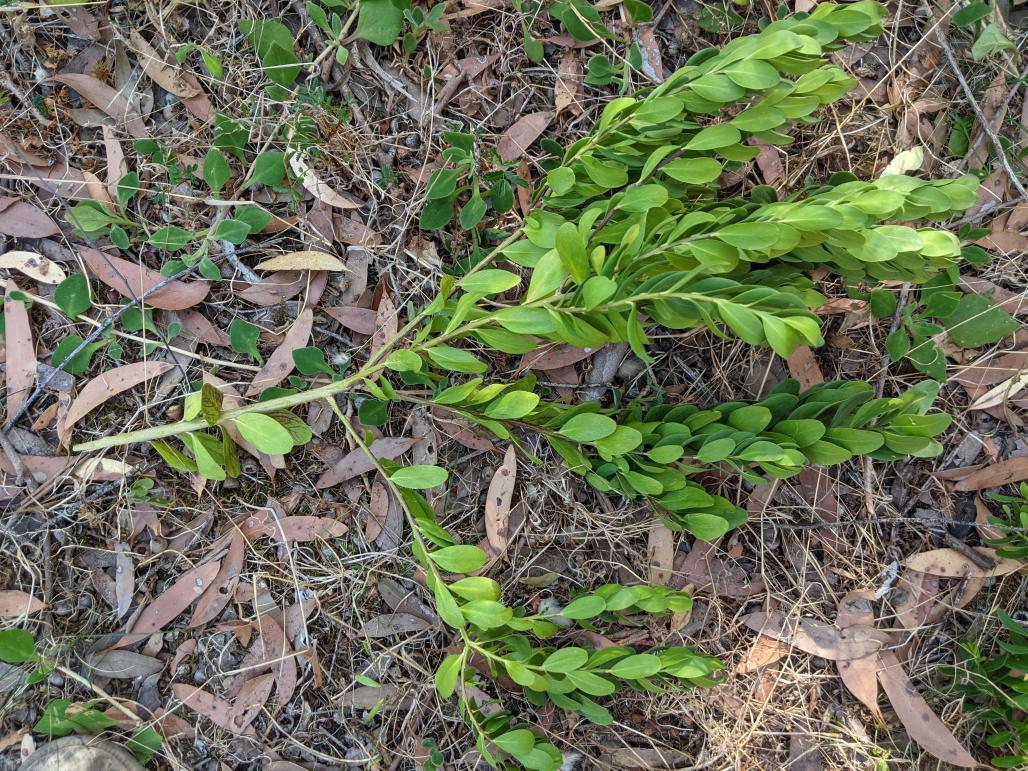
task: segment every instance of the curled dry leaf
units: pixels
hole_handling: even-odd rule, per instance
[[[55,80],[72,88],[84,98],[111,117],[120,125],[124,125],[129,134],[136,139],[144,139],[149,136],[140,114],[130,105],[128,101],[119,91],[90,75],[69,73],[54,75]]]
[[[62,422],[58,427],[58,436],[62,445],[67,445],[73,427],[81,418],[113,397],[152,378],[163,374],[173,368],[173,364],[167,362],[151,361],[141,361],[114,368],[95,377],[86,384],[72,403]]]
[[[139,615],[126,631],[125,635],[113,648],[122,648],[143,641],[152,633],[162,629],[205,593],[211,582],[220,570],[220,561],[213,561],[186,571],[170,586],[156,597]]]
[[[131,46],[137,54],[137,58],[145,73],[157,84],[166,91],[175,96],[182,98],[188,98],[197,96],[202,92],[199,88],[189,83],[183,78],[179,67],[167,63],[161,56],[141,35],[138,31],[132,30],[129,35]]]
[[[304,157],[298,153],[293,153],[289,158],[289,164],[295,177],[301,181],[302,186],[316,198],[329,206],[342,209],[355,209],[360,208],[365,204],[353,200],[335,190],[318,178],[317,174],[310,167]]]
[[[316,489],[324,489],[344,482],[373,470],[375,465],[362,448],[356,448],[335,463],[319,477],[315,484]],[[376,458],[384,458],[392,460],[398,457],[408,450],[414,442],[412,438],[391,437],[375,440],[369,447],[372,455]]]
[[[424,619],[408,613],[391,613],[372,618],[364,624],[363,631],[366,636],[374,638],[379,638],[403,634],[411,634],[430,629],[434,626]]]
[[[0,268],[16,270],[30,278],[44,284],[53,285],[61,283],[66,277],[64,271],[57,265],[50,260],[34,252],[11,250],[0,256]]]
[[[37,373],[37,363],[29,316],[24,302],[11,299],[11,294],[20,290],[13,279],[9,279],[6,288],[6,300],[4,304],[6,359],[7,419],[11,418],[21,409],[36,381]]]
[[[554,111],[542,111],[523,116],[513,124],[502,134],[497,143],[497,152],[502,161],[508,162],[519,158],[542,134],[553,120],[555,115]]]
[[[45,603],[29,594],[18,590],[1,590],[0,595],[0,619],[10,619],[33,614],[47,607]]]
[[[174,694],[186,707],[208,718],[216,725],[233,733],[241,733],[245,735],[253,735],[253,729],[249,726],[237,731],[233,724],[232,717],[235,713],[231,704],[198,687],[183,683],[174,683],[171,687]]]
[[[575,115],[582,115],[583,107],[579,102],[583,72],[581,62],[576,52],[567,50],[561,57],[559,64],[557,77],[554,87],[554,95],[555,111],[558,115],[566,109],[570,109]]]
[[[30,203],[15,197],[0,197],[0,234],[21,238],[43,238],[60,233],[60,229],[54,221],[42,210]]]
[[[376,312],[370,309],[353,306],[322,308],[325,312],[343,326],[359,334],[372,335],[376,328]]]
[[[301,311],[285,336],[282,342],[255,376],[253,381],[245,392],[245,396],[256,396],[268,388],[276,385],[286,378],[294,369],[293,352],[306,346],[309,341],[313,325],[313,311],[308,308]]]
[[[878,678],[907,734],[924,749],[938,759],[962,768],[974,768],[979,765],[947,728],[918,693],[892,651],[881,651],[879,655],[881,666],[878,671]]]
[[[295,251],[268,259],[255,266],[255,270],[268,271],[316,271],[321,270],[338,272],[347,270],[345,264],[335,256],[321,251],[305,250],[307,251]]]
[[[165,281],[166,277],[155,271],[121,258],[105,254],[89,247],[78,251],[89,269],[98,279],[121,295],[131,300],[139,299],[143,294]],[[181,310],[195,306],[205,299],[209,291],[209,282],[201,281],[185,282],[176,280],[168,283],[148,296],[145,301],[146,305],[163,310]]]
[[[752,630],[794,646],[805,652],[834,661],[847,660],[872,654],[879,650],[887,637],[881,632],[858,627],[842,630],[819,621],[807,618],[789,618],[783,612],[755,612],[743,618],[744,623]]]
[[[155,674],[163,670],[164,666],[163,662],[155,658],[130,651],[120,650],[112,650],[91,656],[86,659],[86,665],[95,676],[116,679],[132,679]]]
[[[1018,560],[998,558],[995,549],[983,547],[975,547],[975,551],[996,565],[992,569],[986,570],[974,564],[970,559],[954,549],[946,548],[932,550],[913,555],[905,560],[904,565],[909,569],[932,575],[950,578],[978,577],[982,578],[1006,575],[1021,569],[1022,565]]]
[[[790,648],[788,644],[773,638],[759,635],[752,646],[736,667],[735,672],[739,674],[754,672],[761,668],[772,664],[780,660],[790,653]]]
[[[515,448],[513,444],[507,448],[503,462],[493,475],[487,492],[485,504],[485,529],[489,545],[497,552],[502,552],[507,548],[509,533],[509,518],[513,494],[517,476],[517,461]]]
[[[970,410],[986,410],[1002,405],[1015,396],[1028,385],[1028,370],[992,388],[974,400],[968,408]]]

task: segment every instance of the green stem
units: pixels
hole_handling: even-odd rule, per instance
[[[367,363],[355,373],[341,380],[310,390],[244,406],[224,413],[217,425],[221,425],[245,414],[270,412],[288,409],[321,399],[330,399],[357,386],[362,382],[382,371],[385,367],[384,360],[402,339],[421,323],[429,314],[426,306],[376,352],[372,354]],[[206,421],[200,418],[115,435],[74,445],[73,451],[79,453],[106,449],[112,447],[161,439],[189,432],[210,428]],[[520,228],[506,238],[470,269],[467,275],[471,275],[487,266],[511,243],[521,236]],[[484,324],[470,322],[460,328],[414,348],[424,350],[442,342],[456,337]]]

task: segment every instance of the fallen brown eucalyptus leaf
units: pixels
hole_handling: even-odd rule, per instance
[[[307,516],[290,516],[271,521],[268,526],[273,539],[283,539],[288,542],[309,542],[320,538],[324,539],[342,537],[349,529],[344,522],[327,517]]]
[[[985,570],[975,564],[967,557],[952,548],[942,548],[919,553],[907,558],[903,563],[907,568],[924,573],[949,578],[982,577],[995,577],[1009,574],[1021,569],[1022,563],[1017,560],[998,558],[995,549],[983,547],[974,547],[976,552],[983,555],[986,559],[995,563],[995,567],[990,570]]]
[[[384,614],[370,619],[363,625],[363,631],[366,636],[374,638],[379,638],[403,634],[411,634],[433,628],[433,625],[424,619],[408,613]]]
[[[542,134],[553,120],[555,116],[554,111],[542,111],[526,115],[520,118],[505,131],[497,141],[497,152],[501,160],[509,162],[521,157],[525,152]]]
[[[309,307],[300,312],[286,334],[282,342],[269,358],[245,392],[245,396],[256,396],[268,388],[276,385],[286,378],[294,369],[293,352],[306,346],[309,341],[313,325],[313,312]]]
[[[34,252],[11,250],[0,256],[0,268],[16,270],[30,278],[44,284],[53,285],[60,283],[67,277],[62,268],[47,258]]]
[[[220,569],[220,561],[213,561],[186,571],[170,586],[156,597],[139,615],[123,637],[113,648],[121,648],[142,641],[152,633],[162,629],[179,615],[205,592]]]
[[[308,251],[296,251],[274,257],[264,261],[255,266],[255,270],[268,271],[315,271],[322,270],[338,272],[347,270],[345,264],[333,255],[320,251],[306,250]]]
[[[236,730],[231,719],[234,712],[231,704],[213,695],[201,688],[183,683],[173,683],[171,687],[174,694],[184,705],[195,712],[208,718],[216,725],[233,733],[240,733],[251,736],[254,732],[252,728],[248,726],[240,731]]]
[[[397,311],[387,292],[383,292],[377,308],[375,326],[372,336],[370,348],[373,354],[384,346],[397,335],[399,326]]]
[[[660,518],[654,518],[649,530],[647,553],[648,557],[647,568],[648,581],[653,584],[667,586],[672,576],[675,552],[675,535]]]
[[[209,587],[199,599],[187,624],[190,628],[199,626],[215,619],[230,601],[237,585],[244,564],[246,539],[239,530],[234,530],[229,540],[229,544],[217,574],[211,582]]]
[[[54,221],[43,211],[34,205],[17,197],[0,197],[0,234],[21,238],[43,238],[61,233],[60,229]],[[17,254],[27,254],[25,251]]]
[[[508,526],[512,499],[517,477],[517,460],[515,448],[512,443],[506,451],[503,462],[491,479],[485,501],[485,530],[489,544],[496,552],[502,552],[507,546],[509,533]]]
[[[979,765],[942,722],[916,690],[893,652],[881,651],[878,656],[882,664],[878,671],[878,678],[907,734],[925,750],[936,758],[960,767],[975,768]]]
[[[401,691],[393,685],[386,684],[378,687],[368,686],[362,686],[342,695],[341,704],[343,708],[352,708],[362,710],[370,710],[380,703],[383,710],[408,709],[413,705],[413,695],[408,691]]]
[[[36,382],[37,372],[37,361],[29,316],[25,303],[12,298],[12,293],[20,291],[13,279],[9,279],[6,286],[6,295],[3,309],[5,322],[6,366],[6,403],[8,420],[22,408]]]
[[[72,403],[57,430],[61,445],[67,445],[73,428],[80,419],[116,395],[132,388],[152,378],[163,374],[174,367],[171,363],[151,360],[132,363],[106,371],[87,382]]]
[[[561,343],[557,344],[545,345],[523,356],[519,364],[518,371],[533,369],[542,371],[559,369],[575,364],[596,354],[599,349],[585,349]]]
[[[0,619],[7,619],[18,618],[24,615],[30,615],[40,611],[47,606],[44,602],[24,592],[17,590],[1,590],[0,595]]]
[[[347,481],[370,471],[376,468],[375,463],[362,448],[358,447],[336,462],[318,478],[315,484],[316,489],[324,489]],[[408,450],[413,445],[414,440],[410,438],[394,437],[388,437],[374,441],[369,448],[372,454],[377,458],[395,459]]]
[[[792,645],[807,653],[834,661],[839,661],[862,657],[874,653],[880,649],[885,637],[883,633],[858,627],[844,630],[813,619],[805,618],[790,618],[780,611],[752,613],[742,619],[749,628],[762,634]]]
[[[788,644],[773,638],[759,635],[750,648],[736,667],[734,671],[738,674],[750,673],[776,662],[788,655],[791,649]]]
[[[147,130],[140,114],[130,105],[128,101],[119,91],[90,75],[82,74],[67,73],[54,75],[54,80],[69,86],[83,97],[112,118],[120,125],[124,125],[129,134],[136,139],[146,139],[148,135]]]
[[[956,483],[954,490],[964,492],[996,487],[1028,479],[1028,456],[1022,456],[987,465]]]
[[[877,654],[836,662],[840,676],[844,684],[850,691],[878,720],[882,719],[878,703],[878,691],[877,674],[880,660]],[[858,590],[847,593],[840,602],[836,624],[841,630],[856,627],[873,627],[874,621],[873,605],[874,593],[866,590]]]
[[[112,650],[93,655],[86,659],[86,665],[95,676],[116,679],[132,679],[158,673],[164,669],[164,663],[156,658],[125,650]]]
[[[166,280],[163,275],[146,267],[112,255],[106,255],[92,248],[83,248],[79,253],[92,273],[101,281],[124,297],[133,300],[139,299],[144,293]],[[193,307],[205,299],[209,291],[209,282],[203,281],[186,282],[174,280],[146,297],[145,302],[148,306],[164,310],[180,310]]]
[[[261,708],[267,703],[275,682],[275,676],[270,673],[249,679],[243,685],[239,692],[228,716],[231,726],[230,730],[234,733],[242,733],[247,729],[260,712]]]
[[[248,285],[236,293],[240,298],[252,304],[263,307],[276,305],[297,295],[307,286],[308,279],[307,274],[300,272],[283,271],[274,273],[258,284]]]
[[[376,312],[370,309],[353,306],[322,308],[325,312],[343,326],[359,334],[372,335],[376,328]]]
[[[201,94],[201,89],[189,83],[183,78],[179,67],[168,63],[162,57],[142,36],[137,30],[130,30],[129,37],[132,48],[136,51],[138,60],[144,71],[154,82],[170,94],[182,98],[190,98]]]

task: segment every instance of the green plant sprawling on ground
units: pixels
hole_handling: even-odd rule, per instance
[[[225,411],[218,390],[208,385],[188,398],[181,422],[77,445],[79,453],[148,440],[172,467],[216,481],[240,474],[235,443],[242,441],[267,454],[281,455],[311,440],[311,431],[290,409],[323,398],[342,419],[335,396],[359,392],[382,409],[361,409],[371,425],[394,404],[428,404],[448,410],[517,445],[520,431],[540,434],[571,473],[582,475],[594,488],[646,500],[669,525],[704,539],[717,538],[746,518],[735,504],[704,489],[693,477],[715,469],[752,481],[789,477],[809,464],[832,465],[863,456],[884,460],[935,455],[949,416],[927,413],[938,387],[929,381],[896,398],[876,398],[868,383],[825,383],[803,392],[789,381],[758,402],[731,402],[709,407],[632,402],[613,409],[542,400],[532,377],[492,383],[477,348],[521,355],[550,340],[589,348],[625,340],[642,360],[651,362],[649,328],[706,329],[787,355],[800,346],[821,345],[820,324],[811,309],[823,302],[808,274],[822,268],[854,285],[894,280],[922,283],[959,262],[961,246],[955,235],[915,223],[945,220],[976,202],[977,178],[926,181],[896,174],[868,182],[838,173],[827,184],[781,201],[769,187],[756,187],[748,199],[721,197],[717,179],[758,153],[748,139],[787,145],[791,123],[815,121],[816,110],[842,97],[855,82],[824,57],[847,42],[872,40],[882,32],[883,7],[867,1],[844,6],[823,2],[812,13],[769,23],[760,33],[697,53],[665,82],[640,96],[609,102],[592,133],[569,146],[560,165],[550,169],[523,226],[462,274],[444,277],[439,293],[359,367],[339,373],[312,347],[294,353],[299,373],[331,382]],[[456,544],[419,491],[445,483],[448,472],[436,466],[403,467],[377,459],[376,466],[404,507],[413,535],[413,546],[440,616],[459,636],[435,675],[441,697],[455,695],[485,759],[501,768],[558,769],[561,751],[496,703],[480,701],[485,675],[508,678],[535,705],[552,703],[602,725],[612,719],[598,699],[628,688],[646,691],[715,684],[719,661],[687,648],[592,648],[567,640],[567,624],[597,631],[642,616],[689,610],[689,595],[661,587],[611,585],[585,592],[561,610],[535,616],[503,603],[498,583],[475,573],[486,565],[487,555],[476,546]],[[265,37],[256,37],[264,58],[290,77],[294,63]],[[354,445],[369,450],[370,436],[339,420]],[[449,216],[453,197],[433,188]],[[276,155],[275,180],[291,165]],[[243,221],[241,237],[255,224]]]

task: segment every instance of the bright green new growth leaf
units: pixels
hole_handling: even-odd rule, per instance
[[[280,86],[288,87],[295,81],[300,71],[300,66],[293,47],[293,36],[288,27],[278,21],[254,20],[241,20],[239,24],[240,29],[257,52],[264,71],[268,78]]]
[[[449,473],[444,469],[431,465],[416,465],[398,469],[390,475],[390,480],[399,487],[415,490],[432,488],[445,483]]]
[[[241,436],[261,452],[270,455],[279,455],[287,453],[293,448],[293,441],[289,431],[273,418],[268,415],[257,413],[247,413],[232,419]]]
[[[395,42],[399,36],[403,22],[403,13],[400,7],[390,0],[361,0],[359,10],[355,35],[359,38],[364,39],[381,46],[388,46]]]
[[[428,556],[432,561],[444,570],[451,573],[470,573],[482,567],[487,562],[487,554],[477,547],[468,545],[455,545],[429,552]],[[493,602],[491,601],[481,600],[473,602]]]
[[[0,660],[10,664],[19,664],[33,660],[36,655],[34,640],[29,632],[21,629],[0,630]]]

